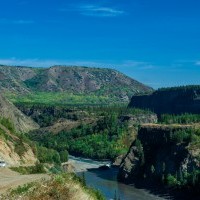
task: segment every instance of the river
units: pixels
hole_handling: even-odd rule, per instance
[[[122,183],[117,182],[117,174],[118,170],[117,168],[113,168],[106,170],[97,169],[102,165],[109,164],[109,162],[100,162],[89,159],[78,158],[76,157],[70,156],[69,161],[70,162],[75,166],[76,172],[79,176],[82,176],[84,171],[84,175],[86,180],[87,185],[99,190],[103,193],[107,200],[113,199],[116,193],[118,198],[119,196],[121,200],[164,200],[165,198],[157,196],[144,189],[138,189],[131,185],[127,185]]]

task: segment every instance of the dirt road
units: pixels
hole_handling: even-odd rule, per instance
[[[47,179],[50,177],[46,174],[28,175],[21,175],[18,173],[14,172],[7,168],[0,168],[0,194],[1,194],[5,193],[8,189],[15,188],[20,185],[22,185],[27,183],[36,181],[45,178],[43,179]]]

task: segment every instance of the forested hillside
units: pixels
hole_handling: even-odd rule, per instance
[[[163,88],[159,89],[151,94],[152,95],[144,95],[140,96],[136,95],[133,96],[130,103],[129,104],[130,107],[134,107],[144,109],[149,109],[154,112],[158,114],[165,114],[163,113],[174,114],[194,113],[199,114],[200,112],[200,86],[196,85],[192,86],[185,86],[169,88]]]

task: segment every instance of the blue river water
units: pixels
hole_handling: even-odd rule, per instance
[[[113,168],[106,170],[99,169],[98,166],[102,166],[102,165],[110,163],[108,162],[100,162],[87,159],[72,157],[71,155],[70,160],[77,161],[78,165],[82,165],[82,167],[85,163],[86,165],[91,164],[92,168],[88,169],[84,172],[80,172],[76,173],[80,176],[84,173],[87,185],[99,190],[103,193],[107,200],[115,199],[114,198],[116,192],[118,198],[119,196],[121,200],[163,200],[166,198],[160,197],[150,193],[149,191],[142,189],[138,189],[136,188],[132,185],[128,185],[121,183],[120,184],[117,180],[117,176],[118,170],[117,168]],[[95,166],[94,168],[92,167]]]

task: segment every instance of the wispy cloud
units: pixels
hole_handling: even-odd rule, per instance
[[[83,15],[91,16],[108,17],[115,17],[121,15],[125,13],[124,11],[108,7],[104,7],[93,5],[83,5],[85,6],[80,6],[80,13]]]
[[[17,66],[21,66],[38,67],[48,67],[54,65],[58,65],[63,64],[59,61],[53,60],[49,60],[33,59],[18,59],[14,57],[12,58],[4,59],[0,59],[0,65]]]
[[[15,20],[17,21],[13,21],[13,23],[18,24],[33,24],[35,22],[31,20]]]
[[[125,14],[125,11],[110,7],[105,6],[93,5],[89,4],[87,5],[81,5],[70,8],[62,8],[58,10],[63,11],[74,11],[79,12],[79,14],[87,16],[105,17],[116,17]]]
[[[32,20],[25,20],[21,19],[17,20],[7,19],[0,19],[0,24],[14,24],[19,25],[28,24],[32,24],[35,22]]]
[[[93,67],[106,68],[125,69],[123,68],[130,69],[149,70],[154,68],[154,66],[149,63],[131,60],[127,60],[116,63],[111,61],[106,62],[98,61],[77,60],[48,60],[44,60],[36,58],[34,59],[18,59],[14,57],[13,58],[5,59],[0,59],[0,63],[1,65],[20,66],[40,67],[49,67],[54,65],[58,65],[77,66],[84,66]]]
[[[173,67],[181,68],[186,69],[186,66],[191,66],[189,67],[193,66],[191,67],[200,66],[200,60],[194,59],[192,60],[178,60],[173,63]]]
[[[200,61],[196,61],[195,65],[200,66]]]
[[[131,60],[124,60],[126,61],[122,61],[122,63],[119,63],[120,68],[121,67],[130,68],[135,68],[143,70],[149,70],[154,69],[157,67],[148,62],[139,61]]]

